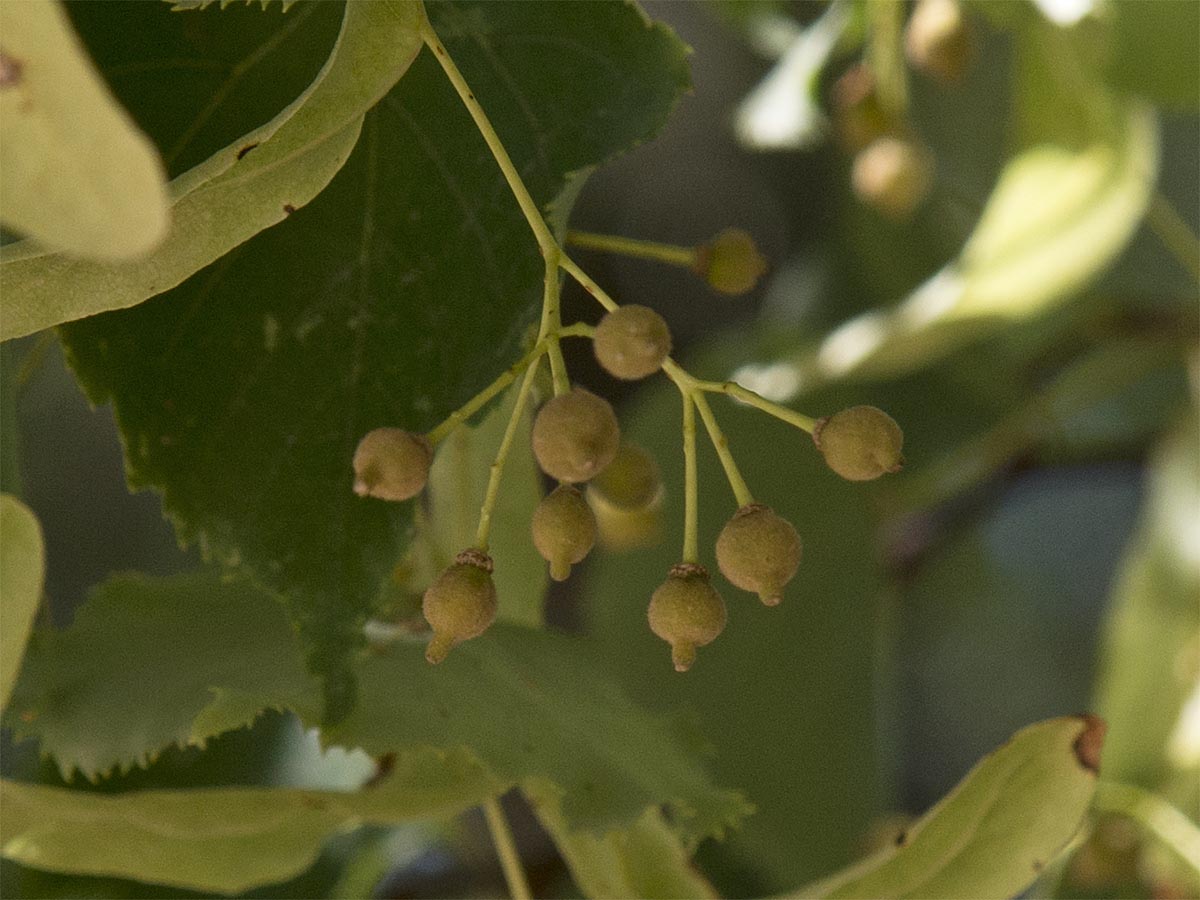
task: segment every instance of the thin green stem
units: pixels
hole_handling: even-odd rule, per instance
[[[816,419],[797,412],[787,407],[771,402],[752,391],[734,382],[695,381],[694,385],[697,390],[708,393],[724,393],[811,434],[816,426]]]
[[[503,174],[544,255],[558,249],[558,245],[493,126],[459,70],[427,19],[421,25],[421,36],[426,45],[430,48],[476,125]]]
[[[497,799],[493,798],[485,801],[482,805],[486,820],[504,875],[511,897],[515,900],[529,900],[533,896],[526,878],[512,834]]]
[[[698,563],[698,482],[696,452],[695,406],[692,393],[680,387],[683,406],[683,436],[685,467],[685,516],[682,561],[686,563]]]
[[[671,245],[653,241],[572,230],[567,233],[566,240],[568,244],[583,248],[622,255],[634,258],[657,261],[689,269],[695,266],[698,253],[696,248]]]
[[[546,341],[540,341],[519,360],[502,373],[497,378],[458,409],[453,412],[442,422],[426,434],[426,438],[434,448],[456,428],[472,416],[498,394],[511,384],[538,359],[547,349]]]
[[[544,274],[543,306],[539,338],[547,341],[552,375],[553,389],[556,396],[567,393],[570,388],[564,359],[559,344],[558,336],[561,328],[559,267],[560,249],[556,246],[544,250],[545,269]]]
[[[540,362],[540,355],[527,369],[519,389],[511,416],[491,468],[485,496],[480,512],[476,541],[476,548],[487,553],[492,515],[498,495],[500,483],[504,467],[528,400]]]
[[[868,47],[869,60],[875,77],[879,99],[884,109],[893,120],[902,121],[907,117],[908,99],[907,75],[902,46],[902,30],[905,5],[899,0],[874,0],[866,6],[870,17],[870,39]]]
[[[1093,806],[1098,810],[1123,814],[1133,819],[1171,851],[1196,874],[1200,876],[1200,831],[1192,821],[1177,808],[1158,795],[1131,785],[1113,782],[1100,782],[1094,795]]]
[[[570,275],[605,309],[611,312],[620,307],[603,289],[566,254],[562,253],[559,259],[559,265]]]
[[[702,392],[696,391],[692,393],[693,401],[699,413],[722,465],[739,507],[743,507],[753,503],[754,499],[734,460],[726,438],[719,426],[706,398]]]
[[[1200,281],[1200,241],[1187,223],[1170,202],[1160,192],[1156,192],[1147,210],[1147,224],[1165,246],[1195,280]]]

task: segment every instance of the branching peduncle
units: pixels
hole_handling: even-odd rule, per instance
[[[697,264],[698,252],[696,248],[664,244],[659,242],[570,230],[565,238],[568,244],[582,248],[614,253],[634,258],[661,262],[685,268],[692,268]]]
[[[755,501],[736,464],[728,445],[728,441],[719,426],[706,398],[702,392],[697,391],[692,394],[693,401],[700,415],[724,470],[739,507],[745,507]]]
[[[693,395],[688,390],[680,389],[683,407],[683,441],[685,464],[685,516],[682,561],[686,563],[699,563],[698,546],[698,486],[696,449],[695,405]]]
[[[486,554],[488,548],[491,520],[497,498],[504,467],[519,425],[527,404],[540,362],[540,354],[527,369],[519,389],[513,410],[494,461],[491,466],[488,485],[480,512],[475,547]]]

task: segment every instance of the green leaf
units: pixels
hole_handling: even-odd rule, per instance
[[[398,759],[386,779],[379,785],[353,793],[276,788],[243,788],[143,791],[106,795],[7,781],[0,782],[4,815],[0,827],[0,847],[4,857],[25,865],[57,872],[121,877],[211,893],[234,894],[294,876],[313,864],[323,841],[337,832],[365,825],[394,825],[415,819],[452,816],[498,792],[496,784],[468,753],[423,751]]]
[[[1100,719],[1085,716],[1054,719],[1032,725],[1018,732],[1010,741],[980,761],[948,795],[901,836],[897,845],[843,872],[794,893],[793,897],[860,898],[882,897],[909,898],[1011,897],[1019,894],[1035,880],[1040,870],[1067,845],[1080,826],[1096,788],[1096,775],[1105,726]]]
[[[47,252],[31,242],[6,247],[0,255],[0,277],[7,299],[3,339],[104,311],[129,307],[172,287],[264,229],[279,222],[319,193],[347,160],[358,138],[362,117],[403,75],[422,45],[417,29],[423,15],[420,4],[411,0],[380,0],[366,4],[346,3],[341,29],[326,63],[305,90],[266,124],[250,130],[171,182],[171,229],[164,242],[146,259],[120,265],[86,262]],[[289,29],[265,37],[260,49],[246,58],[255,60],[289,33]],[[303,32],[320,25],[324,14],[306,20],[301,14],[287,22]],[[128,98],[132,108],[154,96],[141,84]],[[234,82],[241,62],[217,95],[218,100]],[[201,125],[217,113],[210,107],[196,119]],[[209,22],[225,17],[202,16],[195,20],[218,32]]]
[[[426,53],[366,119],[355,154],[317,200],[164,296],[128,311],[90,318],[62,329],[74,369],[95,402],[113,401],[124,439],[131,484],[159,488],[184,540],[202,540],[210,556],[247,567],[287,596],[324,672],[334,671],[404,547],[408,508],[353,495],[350,461],[360,435],[381,425],[427,430],[511,363],[540,303],[543,266],[532,236],[476,129],[432,56]],[[685,47],[664,28],[648,25],[639,10],[623,3],[498,4],[438,3],[434,21],[540,205],[554,202],[576,173],[657,132],[687,81]],[[350,699],[341,677],[332,684],[335,716]]]
[[[1169,108],[1186,112],[1196,112],[1200,107],[1200,6],[1191,0],[1158,0],[1150,3],[1113,3],[1105,7],[1105,13],[1111,17],[1113,44],[1107,70],[1110,83]]]
[[[713,888],[690,861],[688,853],[659,810],[650,809],[628,827],[608,831],[601,835],[570,829],[561,813],[559,799],[551,786],[526,784],[525,792],[541,824],[550,835],[566,863],[576,884],[585,896],[593,898],[636,897],[652,900],[656,898],[712,898],[717,896]]]
[[[119,575],[100,585],[66,630],[37,632],[29,648],[6,721],[18,738],[38,737],[42,752],[53,756],[66,779],[77,769],[89,778],[147,763],[168,745],[204,744],[209,737],[251,723],[265,707],[294,709],[314,719],[319,709],[319,691],[306,671],[299,642],[278,599],[254,586],[205,573],[156,578],[139,575]]]
[[[3,74],[0,84],[0,128],[6,137],[0,145],[0,222],[51,247],[89,259],[118,260],[141,256],[161,241],[169,225],[168,203],[163,166],[154,148],[108,91],[73,32],[62,6],[53,0],[32,0],[0,7],[0,31],[4,31]],[[6,320],[13,315],[13,297],[5,296]]]
[[[495,625],[483,637],[458,645],[444,662],[435,667],[425,663],[423,642],[400,642],[364,655],[354,668],[359,684],[359,703],[344,720],[322,734],[325,743],[360,748],[373,756],[427,745],[437,748],[467,747],[504,783],[550,782],[561,797],[561,813],[569,829],[601,832],[637,821],[648,806],[669,805],[675,822],[688,839],[719,833],[747,812],[741,795],[714,787],[685,735],[639,707],[615,684],[592,645],[580,639],[507,625]]]
[[[508,458],[492,520],[490,553],[496,564],[494,576],[499,602],[500,619],[532,627],[541,626],[543,601],[548,581],[547,565],[531,542],[530,522],[542,494],[542,477],[531,452],[529,441],[532,411],[527,407]],[[434,563],[430,578],[450,563],[457,552],[474,544],[478,515],[485,495],[493,459],[513,411],[517,392],[515,386],[476,427],[461,427],[441,443],[430,474],[429,488],[430,505],[425,538],[433,544]],[[414,550],[423,541],[414,541]]]
[[[1169,432],[1153,457],[1148,496],[1139,528],[1131,542],[1113,590],[1112,605],[1100,658],[1097,705],[1110,724],[1104,768],[1107,777],[1155,790],[1168,790],[1173,783],[1185,782],[1179,802],[1195,803],[1196,773],[1200,768],[1200,741],[1185,709],[1200,697],[1200,669],[1193,655],[1200,632],[1200,541],[1200,484],[1196,464],[1200,448],[1197,418],[1192,413]]]
[[[815,361],[820,377],[886,376],[920,367],[971,341],[1022,318],[1036,316],[1075,294],[1110,264],[1128,241],[1143,216],[1155,184],[1158,166],[1157,121],[1149,107],[1108,91],[1092,73],[1078,35],[1039,21],[1027,23],[1019,35],[1017,108],[1022,147],[1005,166],[976,227],[959,256],[890,311],[872,311],[843,325],[824,340]]]
[[[0,535],[3,541],[3,552],[0,556],[0,710],[6,707],[22,664],[27,642],[41,599],[44,571],[44,544],[40,525],[35,515],[19,499],[3,493],[0,497]]]

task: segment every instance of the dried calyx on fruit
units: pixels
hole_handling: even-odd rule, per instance
[[[557,480],[568,483],[585,482],[597,475],[615,458],[620,440],[620,431],[614,411],[607,401],[584,389],[578,387],[545,403],[536,416],[531,435],[531,443],[536,460],[544,472]]]
[[[568,485],[561,485],[540,501],[532,516],[531,527],[533,543],[541,556],[548,561],[551,578],[557,581],[564,581],[570,576],[571,566],[583,560],[594,546],[597,530],[596,520],[591,509],[578,489]]]
[[[476,549],[467,549],[458,554],[453,564],[443,571],[425,592],[423,600],[423,614],[434,632],[426,650],[426,660],[432,664],[440,663],[456,644],[481,635],[495,620],[497,612],[497,594],[492,578],[493,563],[488,555]]]
[[[656,589],[652,596],[648,610],[648,620],[653,633],[671,645],[674,668],[679,672],[687,671],[695,661],[697,648],[713,641],[724,629],[727,617],[724,601],[710,584],[707,569],[695,563],[679,563],[672,567],[666,581]]]
[[[801,559],[801,542],[795,527],[765,505],[753,503],[740,508],[723,528],[716,542],[716,555],[720,571],[736,587],[758,594],[765,605],[774,606],[780,604],[783,589],[796,573]]]
[[[813,432],[813,440],[828,466],[835,472],[850,481],[863,481],[877,478],[884,474],[898,472],[903,466],[903,434],[898,424],[888,415],[876,407],[861,405],[846,409],[818,421]]]
[[[722,293],[737,295],[750,291],[767,269],[766,259],[760,254],[750,234],[740,229],[725,229],[711,241],[697,248],[694,271],[706,280],[713,289]]]
[[[671,351],[671,335],[667,324],[660,314],[645,306],[630,304],[607,313],[598,324],[593,337],[594,352],[601,366],[614,377],[625,380],[641,379],[657,371]]]
[[[432,458],[432,449],[424,436],[408,432],[398,428],[377,428],[366,434],[359,442],[353,457],[354,481],[353,488],[356,494],[392,501],[402,501],[414,497],[423,490],[427,482]]]

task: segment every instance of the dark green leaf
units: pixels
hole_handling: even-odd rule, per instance
[[[227,581],[206,573],[157,578],[135,575],[116,576],[98,588],[67,630],[38,632],[30,646],[6,721],[19,737],[38,737],[42,752],[53,756],[65,778],[77,769],[89,778],[149,761],[168,745],[203,744],[210,736],[251,723],[265,707],[294,709],[315,718],[320,708],[319,692],[305,669],[299,643],[277,598],[244,582]]]
[[[96,402],[113,401],[125,441],[131,483],[159,488],[184,540],[202,540],[209,554],[229,564],[244,564],[288,596],[310,641],[324,648],[317,668],[332,671],[403,547],[407,510],[352,494],[350,460],[358,437],[381,424],[426,430],[510,363],[540,300],[542,263],[528,230],[481,138],[433,58],[426,53],[366,120],[359,145],[341,173],[319,199],[165,295],[130,311],[85,320],[64,329],[64,340],[77,373]],[[551,204],[574,174],[655,133],[688,80],[683,47],[666,29],[648,26],[637,8],[620,3],[445,4],[434,7],[435,22],[540,204]],[[349,698],[334,684],[336,713]]]
[[[1153,2],[1114,2],[1104,9],[1111,18],[1113,45],[1107,73],[1111,83],[1169,108],[1195,113],[1200,107],[1200,5],[1192,0],[1153,0]]]
[[[3,539],[3,552],[0,556],[0,711],[6,706],[18,674],[36,613],[40,605],[44,575],[44,543],[41,528],[35,515],[19,499],[4,493],[0,498],[0,533]]]

